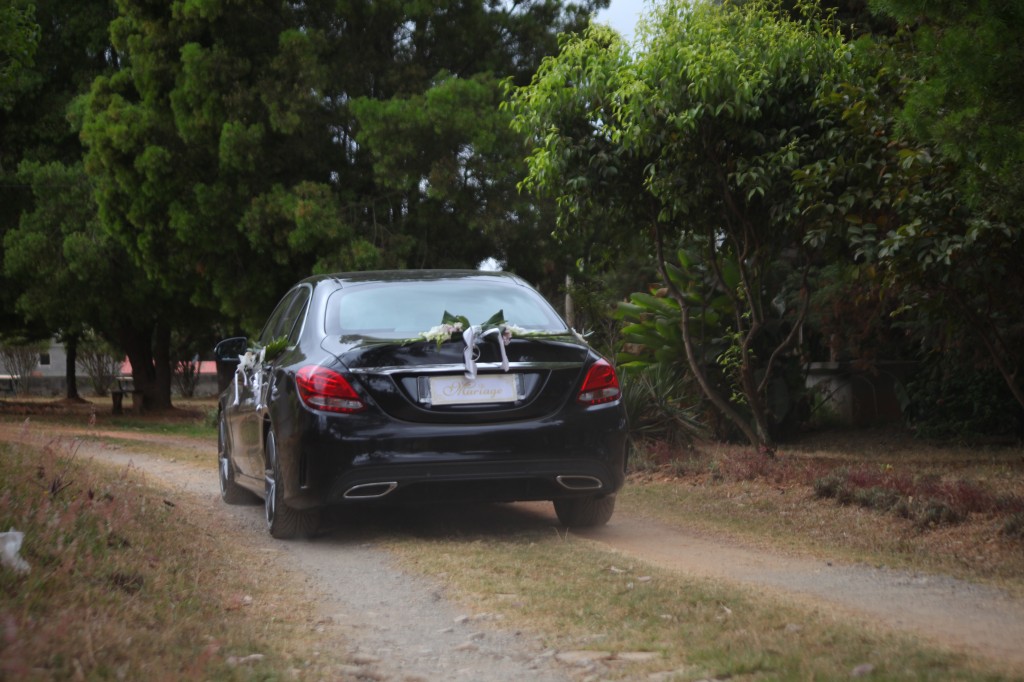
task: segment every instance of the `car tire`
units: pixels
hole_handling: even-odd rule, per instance
[[[553,502],[556,514],[560,522],[567,527],[593,527],[605,525],[610,519],[613,514],[615,505],[615,493],[597,497],[582,497],[557,499]]]
[[[230,505],[254,504],[260,500],[256,495],[238,485],[235,480],[235,472],[230,456],[230,446],[227,431],[226,418],[222,411],[218,420],[218,464],[220,491],[222,500]]]
[[[265,502],[265,516],[268,530],[271,536],[278,539],[289,539],[309,537],[315,533],[319,522],[319,509],[301,510],[289,507],[283,500],[284,494],[281,473],[276,444],[276,438],[272,429],[267,434],[266,445]]]

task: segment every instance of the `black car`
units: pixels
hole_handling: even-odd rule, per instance
[[[223,500],[233,505],[264,497],[267,526],[273,537],[287,538],[312,534],[323,507],[381,502],[552,500],[559,520],[567,526],[601,526],[612,516],[616,493],[623,484],[627,452],[627,423],[615,370],[566,324],[540,294],[513,274],[475,271],[393,271],[314,276],[297,283],[276,306],[256,342],[236,337],[219,342],[215,351],[223,387],[219,409],[219,476]]]

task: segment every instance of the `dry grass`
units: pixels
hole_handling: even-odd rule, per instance
[[[0,529],[14,528],[26,534],[21,554],[31,567],[27,575],[0,568],[0,679],[51,680],[151,680],[212,679],[223,680],[320,679],[323,671],[305,663],[311,648],[301,635],[310,629],[291,605],[307,597],[263,557],[223,540],[229,536],[205,506],[149,488],[134,470],[113,473],[97,467],[84,468],[75,461],[75,447],[58,441],[41,449],[0,443]]]
[[[66,464],[68,452],[0,449],[0,529],[14,525],[32,538],[23,554],[34,567],[29,577],[0,572],[0,678],[26,679],[334,679],[327,664],[311,664],[310,626],[293,606],[309,598],[256,553],[220,539],[231,533],[216,510],[166,496],[146,486],[130,471],[110,478]],[[426,538],[395,533],[391,545],[409,568],[438,577],[473,611],[502,615],[504,626],[544,633],[553,648],[658,653],[657,660],[610,666],[608,679],[645,679],[648,673],[675,671],[679,680],[708,678],[754,680],[846,679],[858,665],[872,664],[871,680],[1003,679],[958,655],[931,651],[910,640],[848,624],[756,594],[651,568],[547,530],[525,529],[510,536],[484,531]],[[661,449],[620,495],[620,511],[738,537],[749,543],[839,559],[935,571],[998,584],[1024,595],[1024,539],[1004,531],[1007,514],[977,501],[1024,495],[1024,460],[1019,449],[945,449],[897,439],[847,434],[841,446],[823,440],[783,450],[777,460],[765,460],[739,448],[717,446],[682,452]],[[958,524],[924,525],[887,510],[815,496],[815,482],[839,470],[855,473],[841,480],[865,483],[864,490],[889,482],[905,494],[930,487],[955,492],[976,507]],[[137,451],[139,429],[153,439],[146,452],[198,462],[212,454],[213,429],[194,435],[207,449],[183,446],[190,437],[159,430],[166,416],[147,427],[148,418],[136,418],[130,427],[100,422],[96,437],[132,440]],[[241,666],[229,666],[228,659],[256,653],[266,658]],[[62,419],[55,415],[47,428],[59,429]]]
[[[453,594],[481,617],[498,618],[505,628],[522,628],[546,635],[546,645],[558,650],[604,651],[621,659],[606,662],[607,670],[593,679],[642,680],[655,673],[672,674],[671,680],[729,679],[746,680],[847,680],[858,666],[871,665],[871,680],[964,680],[1003,679],[997,671],[979,669],[963,656],[930,650],[907,637],[872,631],[823,613],[792,606],[761,593],[680,576],[597,548],[591,543],[538,530],[510,537],[495,538],[486,534],[456,538],[398,538],[390,544],[408,568],[444,580]],[[653,652],[654,660],[627,663],[623,654]]]
[[[803,554],[944,573],[966,579],[991,583],[1024,595],[1024,535],[1013,530],[1024,504],[1024,452],[1019,448],[951,448],[919,443],[884,433],[846,434],[833,442],[812,442],[782,450],[775,460],[766,459],[742,447],[717,445],[677,452],[635,473],[620,498],[620,510],[733,536],[751,544],[779,547]],[[834,494],[822,494],[830,486]]]

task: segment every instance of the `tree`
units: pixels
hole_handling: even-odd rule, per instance
[[[1024,322],[1024,278],[1019,261],[1024,245],[1024,131],[1024,47],[1019,38],[1024,28],[1024,8],[1017,3],[924,3],[907,0],[879,0],[873,8],[908,25],[914,49],[903,52],[912,68],[892,132],[903,140],[897,181],[902,189],[900,196],[914,198],[900,203],[900,222],[877,236],[877,255],[907,292],[906,305],[918,314],[927,338],[983,350],[986,361],[999,371],[1018,404],[1024,409]]]
[[[86,320],[73,317],[82,294],[91,285],[75,282],[67,267],[63,239],[76,229],[71,216],[78,216],[84,226],[91,216],[83,215],[82,208],[92,204],[87,192],[79,191],[81,146],[74,120],[74,100],[86,90],[93,77],[112,67],[105,29],[114,12],[110,0],[38,0],[32,12],[16,3],[0,9],[0,31],[7,31],[10,13],[20,13],[19,29],[39,45],[33,60],[20,59],[16,76],[0,85],[0,224],[0,302],[5,328],[32,328],[31,336],[61,335],[69,351],[66,374],[67,398],[76,399],[75,341]],[[27,249],[18,255],[6,252],[6,248]],[[25,233],[19,234],[26,215]],[[55,219],[53,224],[46,224],[47,217]]]
[[[681,309],[680,326],[689,367],[710,401],[741,429],[750,442],[770,453],[774,448],[773,416],[768,397],[783,361],[792,350],[807,311],[807,277],[814,255],[803,238],[812,224],[802,219],[791,179],[796,170],[817,160],[815,142],[834,124],[817,106],[820,97],[842,81],[844,41],[827,19],[808,7],[802,21],[793,21],[761,2],[732,5],[666,2],[641,24],[641,49],[630,59],[594,32],[564,48],[561,56],[546,61],[531,85],[516,96],[520,122],[536,143],[528,183],[556,192],[562,213],[572,219],[605,205],[610,212],[628,206],[647,224],[664,286]],[[735,386],[732,396],[722,395],[707,377],[707,370],[693,342],[692,314],[703,305],[702,289],[730,299],[729,346],[717,359]],[[602,202],[590,165],[593,158],[598,168],[620,168],[605,159],[642,160],[642,184],[634,180]],[[576,110],[598,103],[601,117],[582,128],[561,128],[545,100],[553,92],[566,99],[581,91]],[[691,272],[672,264],[680,248],[697,257]],[[578,153],[588,144],[606,147],[605,155]]]
[[[0,109],[9,105],[10,90],[17,89],[15,85],[25,71],[32,65],[39,39],[39,27],[34,21],[35,7],[29,3],[21,6],[10,3],[0,8]]]
[[[565,26],[582,26],[602,0],[572,4],[554,0],[533,0],[509,6],[485,0],[426,3],[317,0],[299,3],[180,0],[162,5],[138,0],[118,0],[119,16],[110,26],[121,69],[96,79],[88,97],[82,136],[87,146],[86,170],[95,185],[101,223],[156,288],[151,306],[160,313],[153,354],[168,356],[166,328],[218,319],[254,332],[277,296],[297,278],[316,271],[394,266],[475,265],[482,257],[500,254],[499,237],[524,222],[536,229],[537,215],[499,186],[513,182],[509,159],[522,158],[520,142],[500,133],[496,117],[498,78],[526,79],[540,58],[553,50],[555,31]],[[440,114],[471,106],[476,115],[448,116],[442,136],[429,126],[404,124],[419,102],[427,102]],[[169,405],[169,371],[156,377],[154,400]],[[418,148],[426,145],[437,159],[424,163]],[[381,102],[382,120],[374,127],[375,102]]]
[[[805,168],[794,178],[807,202],[803,214],[822,223],[809,237],[817,243],[838,242],[850,260],[856,260],[876,274],[882,288],[899,299],[893,314],[917,339],[920,357],[926,364],[940,358],[966,376],[990,367],[1000,374],[1019,408],[1024,406],[1021,370],[1024,365],[1024,300],[1017,292],[1024,290],[1024,276],[1018,262],[1024,239],[1020,225],[1024,210],[1013,170],[1024,158],[1019,153],[1021,114],[1014,109],[1019,93],[1010,86],[1004,93],[984,72],[988,68],[964,53],[967,27],[1000,55],[995,71],[1024,68],[1018,48],[997,49],[1005,35],[994,30],[1005,23],[987,6],[958,17],[946,36],[951,42],[942,47],[932,41],[940,34],[933,30],[951,20],[944,9],[932,6],[922,17],[925,37],[906,34],[897,42],[862,39],[853,54],[857,77],[833,95],[831,107],[841,113],[842,123],[828,142],[836,151],[824,162]],[[931,110],[946,112],[939,120]]]
[[[75,368],[77,340],[82,336],[86,322],[82,304],[93,290],[94,283],[82,282],[70,268],[65,253],[65,239],[78,232],[83,225],[94,219],[90,190],[80,169],[66,173],[67,168],[57,161],[43,166],[37,162],[23,161],[17,179],[35,189],[38,201],[33,211],[24,213],[17,229],[10,230],[4,237],[4,272],[12,280],[20,283],[21,292],[17,300],[18,308],[27,321],[40,323],[46,329],[58,331],[66,347],[68,364],[66,397],[70,400],[79,400]]]
[[[657,200],[642,189],[651,155],[624,144],[618,124],[621,104],[620,92],[627,90],[631,81],[629,48],[617,33],[607,27],[593,26],[583,34],[562,34],[558,57],[546,60],[528,88],[510,83],[507,109],[514,114],[512,126],[527,139],[532,152],[527,159],[528,170],[519,187],[539,199],[553,199],[557,206],[555,240],[567,263],[563,266],[571,278],[570,291],[576,305],[583,308],[580,323],[593,329],[601,319],[609,319],[610,304],[647,283],[656,275],[646,236],[660,209]],[[605,334],[607,343],[613,340],[612,334]]]
[[[155,372],[152,360],[136,348],[141,345],[147,348],[158,314],[153,305],[160,295],[112,238],[100,227],[91,185],[80,164],[69,167],[56,161],[46,164],[24,161],[17,179],[34,190],[34,208],[22,214],[18,228],[7,233],[4,240],[6,275],[21,285],[17,305],[24,318],[59,334],[67,349],[68,399],[78,399],[75,378],[77,341],[91,330],[98,330],[120,348],[130,349],[129,357],[140,386]]]

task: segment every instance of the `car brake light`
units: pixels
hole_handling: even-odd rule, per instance
[[[586,405],[593,405],[610,402],[618,399],[621,394],[619,383],[614,368],[606,361],[601,359],[591,366],[584,381],[577,399],[579,403]]]
[[[302,401],[311,408],[328,411],[346,413],[358,412],[366,408],[365,404],[346,379],[339,372],[320,366],[311,365],[301,368],[296,375],[296,385]]]

